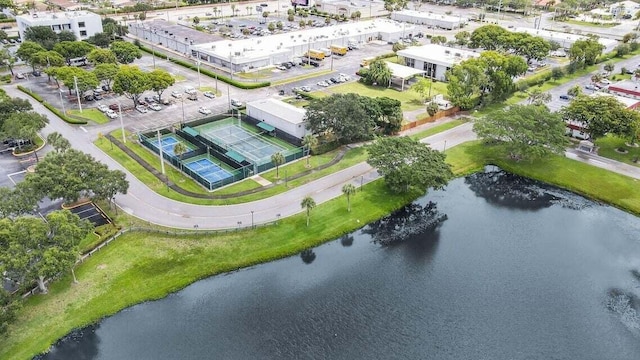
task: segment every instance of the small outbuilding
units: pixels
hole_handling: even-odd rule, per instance
[[[392,74],[391,81],[392,84],[399,87],[401,91],[404,91],[406,83],[411,79],[418,75],[423,75],[426,71],[390,62],[386,62],[386,63]]]
[[[304,109],[298,108],[292,105],[276,99],[269,98],[253,101],[247,103],[246,107],[247,115],[252,118],[258,121],[257,126],[265,131],[270,132],[277,130],[282,131],[298,139],[302,139],[307,132],[304,119],[306,112]]]

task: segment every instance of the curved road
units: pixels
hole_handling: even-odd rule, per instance
[[[35,111],[47,116],[50,122],[42,132],[45,136],[52,132],[58,132],[68,139],[73,147],[91,155],[111,168],[124,171],[130,184],[128,194],[116,196],[116,204],[126,212],[136,217],[154,224],[175,228],[194,229],[226,229],[250,226],[254,224],[267,223],[302,212],[300,202],[306,196],[312,196],[318,204],[342,195],[341,189],[345,183],[350,182],[357,186],[371,182],[379,177],[375,169],[364,162],[270,198],[242,204],[219,206],[196,205],[179,202],[160,195],[149,188],[92,143],[94,137],[81,127],[67,124],[43,106],[15,88],[14,86],[4,87],[8,95],[30,100]],[[436,149],[453,146],[476,138],[472,131],[471,123],[463,125],[423,140]]]

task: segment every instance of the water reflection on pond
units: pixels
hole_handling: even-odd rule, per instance
[[[85,329],[83,338],[63,341],[44,359],[253,359],[389,359],[638,359],[640,355],[640,287],[640,219],[615,209],[597,204],[570,193],[493,169],[453,181],[446,190],[433,192],[392,215],[330,243],[304,251],[300,255],[226,275],[208,278],[164,299],[135,306],[101,322],[95,329]]]

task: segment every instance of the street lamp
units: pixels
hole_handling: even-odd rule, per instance
[[[254,212],[255,211],[251,210],[251,227],[253,230],[254,226]]]
[[[124,126],[123,122],[123,118],[122,114],[121,105],[120,101],[116,100],[118,104],[119,116],[120,120],[121,130],[122,135],[123,143],[126,144],[126,139]]]
[[[74,85],[77,97],[78,104],[80,113],[82,113],[82,108],[81,104],[80,95],[79,91],[78,91],[77,78],[76,76],[73,77],[74,81]]]
[[[63,112],[63,114],[66,114],[66,112],[64,103],[62,94],[63,90],[61,89],[59,89],[59,93],[60,97],[61,105]]]
[[[184,97],[181,98],[182,102],[182,115],[181,130],[184,126],[185,118],[184,101]]]
[[[200,67],[201,62],[198,58],[196,61],[197,66],[198,78],[198,87],[201,88],[201,84]]]

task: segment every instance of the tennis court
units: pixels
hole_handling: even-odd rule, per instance
[[[161,145],[163,153],[169,154],[173,157],[175,157],[174,149],[175,145],[181,142],[185,145],[188,150],[186,151],[192,150],[192,147],[186,141],[182,141],[178,140],[174,134],[166,134],[161,139]],[[158,141],[157,137],[153,137],[155,138],[148,139],[151,144],[157,148],[159,148]]]
[[[269,158],[276,153],[285,151],[286,148],[267,139],[260,133],[253,133],[233,123],[226,122],[226,124],[214,127],[210,126],[199,126],[197,129],[200,135],[227,150],[232,150],[243,156],[254,163],[261,159]]]
[[[217,182],[233,176],[230,173],[223,169],[208,158],[207,157],[186,163],[185,162],[185,166],[202,177],[207,180],[211,183]]]

